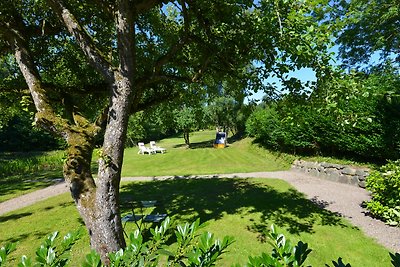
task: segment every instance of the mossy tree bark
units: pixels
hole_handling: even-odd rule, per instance
[[[119,188],[125,138],[129,114],[131,107],[133,70],[134,66],[133,45],[133,24],[131,20],[132,16],[125,4],[130,1],[120,1],[120,7],[115,18],[118,27],[117,34],[120,40],[121,65],[117,70],[110,71],[111,69],[95,50],[90,47],[90,40],[85,39],[84,31],[79,31],[79,25],[72,25],[77,22],[60,1],[52,1],[54,8],[60,15],[69,29],[73,30],[77,37],[85,42],[82,46],[86,49],[93,59],[93,65],[100,69],[109,83],[110,91],[109,105],[95,122],[91,122],[75,111],[73,107],[64,108],[71,113],[62,118],[53,108],[51,101],[48,97],[49,93],[43,86],[40,75],[29,49],[28,42],[24,39],[25,33],[23,23],[8,24],[8,28],[5,35],[15,54],[16,60],[28,86],[37,111],[35,118],[37,125],[63,138],[67,144],[67,157],[64,164],[63,173],[79,212],[89,232],[92,247],[100,254],[103,262],[108,264],[108,252],[116,251],[125,246],[119,208]],[[105,127],[104,142],[99,163],[98,180],[95,184],[91,171],[91,163],[94,146],[97,135],[102,132]]]
[[[64,138],[68,146],[66,150],[67,154],[63,169],[64,180],[68,183],[73,198],[90,235],[92,248],[101,253],[103,262],[107,262],[107,253],[117,250],[125,245],[119,213],[118,196],[120,168],[122,162],[122,153],[118,153],[117,157],[104,156],[100,165],[99,180],[96,186],[91,171],[91,163],[94,146],[95,138],[101,131],[100,120],[91,123],[78,114],[70,114],[74,121],[69,121],[58,116],[52,108],[48,99],[46,90],[43,88],[41,80],[25,42],[16,35],[9,34],[9,41],[13,46],[18,64],[32,94],[37,111],[36,118],[36,124]],[[113,125],[108,131],[107,148],[116,146],[120,148],[123,144],[121,136],[125,133],[114,129],[123,127],[124,122],[114,117],[115,122],[109,121],[109,125]],[[114,99],[114,103],[119,103],[119,99]],[[123,87],[127,85],[122,83],[119,87]],[[117,140],[117,145],[112,140]],[[122,90],[121,88],[115,90]]]

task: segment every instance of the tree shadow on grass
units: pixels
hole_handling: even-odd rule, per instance
[[[32,212],[23,212],[25,213],[11,214],[13,215],[4,216],[0,216],[0,223],[3,222],[5,222],[11,220],[17,220],[21,218],[29,216],[33,214]]]
[[[40,239],[41,240],[48,235],[49,235],[49,233],[41,231],[37,231],[27,234],[22,234],[8,238],[9,239],[5,240],[5,243],[15,243],[20,241],[25,240],[31,236],[32,236],[36,239]]]
[[[200,142],[196,142],[190,143],[190,149],[196,149],[209,148],[213,148],[213,144],[215,140],[214,139],[210,139],[210,140]],[[186,147],[186,144],[177,144],[172,147],[177,148]]]
[[[293,189],[279,191],[264,183],[252,181],[251,179],[191,179],[171,179],[163,181],[156,181],[141,183],[133,183],[122,186],[121,199],[133,197],[137,200],[149,200],[153,199],[161,201],[165,210],[156,210],[155,212],[166,212],[177,221],[193,221],[198,218],[203,222],[220,219],[226,214],[247,217],[247,230],[258,233],[261,237],[265,234],[271,223],[285,229],[292,234],[299,234],[303,232],[314,233],[314,227],[318,225],[327,225],[345,227],[338,215],[319,207],[305,198],[303,194]]]
[[[1,185],[0,190],[0,196],[10,195],[10,198],[12,194],[19,192],[27,191],[33,189],[41,189],[53,184],[63,181],[62,174],[61,170],[56,170],[52,171],[44,171],[30,174],[20,175],[16,175],[5,177],[0,177],[0,181]],[[2,200],[0,202],[5,201],[9,198],[5,198]]]

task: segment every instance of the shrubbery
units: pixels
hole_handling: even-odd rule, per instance
[[[400,160],[389,162],[389,163],[381,167],[379,171],[372,172],[367,179],[366,184],[367,189],[372,193],[372,199],[365,204],[367,208],[373,216],[382,219],[387,223],[394,226],[398,226],[400,223],[400,192],[399,194],[400,186]]]
[[[383,74],[375,75],[343,76],[343,80],[333,81],[329,84],[315,90],[311,95],[305,94],[290,94],[283,97],[279,100],[266,103],[264,107],[260,106],[249,118],[246,125],[247,134],[256,137],[258,141],[269,148],[286,152],[308,154],[320,154],[328,156],[343,156],[379,162],[384,162],[388,159],[396,159],[400,157],[400,113],[400,102],[394,90],[400,82],[398,78],[390,80]]]
[[[160,225],[150,229],[151,237],[145,241],[139,229],[130,235],[127,247],[109,255],[108,265],[113,267],[132,266],[183,266],[200,266],[198,267],[216,266],[222,254],[226,253],[228,248],[234,241],[232,237],[224,237],[222,241],[214,238],[214,235],[208,232],[198,233],[203,227],[198,220],[190,224],[178,225],[174,231],[174,241],[171,245],[171,229],[170,219],[166,218]],[[251,267],[267,266],[272,267],[298,267],[303,266],[311,250],[306,243],[299,241],[295,246],[282,234],[278,233],[274,226],[271,226],[271,230],[268,236],[273,249],[271,253],[264,253],[260,256],[249,257],[246,266]],[[79,238],[80,231],[68,234],[61,240],[57,239],[59,233],[56,232],[48,236],[39,248],[37,248],[35,261],[23,255],[17,267],[24,267],[39,266],[54,267],[69,266],[69,252],[71,248]],[[96,252],[92,251],[81,265],[85,267],[100,267],[104,266]],[[8,244],[0,249],[0,267],[6,264],[7,256],[16,248],[15,244]],[[393,266],[400,267],[400,254],[390,254]],[[340,257],[337,261],[332,261],[333,267],[351,267],[351,264],[345,264]],[[332,265],[325,264],[325,266],[329,267]]]
[[[64,143],[60,139],[56,138],[43,130],[36,127],[32,126],[32,118],[23,113],[15,116],[8,121],[7,124],[0,127],[0,151],[14,152],[33,151],[48,151],[52,150],[61,149],[64,147]]]
[[[29,174],[35,173],[39,171],[48,170],[61,170],[65,157],[64,151],[52,151],[54,152],[28,153],[21,154],[17,153],[4,153],[0,154],[0,177],[4,177],[12,175]]]

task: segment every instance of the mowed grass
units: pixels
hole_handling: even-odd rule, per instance
[[[282,158],[272,154],[252,143],[251,139],[247,138],[234,142],[224,149],[213,149],[213,143],[215,136],[215,131],[202,131],[191,134],[192,149],[187,149],[182,136],[164,139],[156,143],[160,146],[167,148],[167,154],[147,155],[137,155],[138,148],[126,148],[122,176],[149,176],[172,175],[207,174],[222,173],[268,171],[288,169],[290,164]],[[24,154],[0,154],[0,158],[4,159],[0,169],[6,174],[13,170],[20,174],[0,176],[0,202],[5,201],[50,185],[62,178],[62,163],[63,151],[39,154],[35,158],[35,154],[30,153]],[[97,165],[97,154],[95,151],[92,164],[95,177]]]
[[[265,242],[265,235],[271,224],[277,225],[286,236],[294,242],[301,240],[308,243],[313,250],[306,263],[313,266],[321,266],[341,256],[354,267],[391,266],[388,251],[341,218],[334,214],[318,207],[284,181],[275,179],[215,179],[172,179],[161,181],[123,183],[121,187],[121,198],[132,198],[140,200],[158,199],[162,205],[151,212],[167,212],[175,223],[191,222],[198,218],[209,225],[205,228],[220,238],[226,235],[234,236],[236,241],[216,266],[230,266],[235,263],[242,265],[247,262],[248,257],[271,251],[271,247]],[[34,257],[33,248],[38,246],[47,234],[57,230],[61,235],[83,227],[82,222],[68,194],[64,194],[0,217],[0,245],[10,242],[19,242],[17,251],[13,252],[9,266],[15,266],[23,253]],[[72,252],[73,260],[70,266],[80,266],[85,254],[90,252],[88,236],[84,230],[83,238],[74,247]],[[133,231],[137,227],[132,223],[127,223],[126,232]],[[130,210],[124,209],[121,213],[126,214]],[[146,229],[152,225],[146,224]]]
[[[216,266],[230,266],[235,263],[244,264],[249,256],[259,255],[263,252],[269,253],[271,248],[265,241],[265,235],[272,223],[278,226],[286,236],[294,242],[301,240],[308,243],[313,250],[306,264],[314,266],[323,266],[340,257],[354,266],[391,266],[388,251],[344,220],[334,214],[319,208],[284,181],[271,179],[171,179],[164,181],[122,183],[120,196],[142,200],[158,199],[163,205],[156,212],[167,212],[176,223],[190,222],[198,218],[207,223],[207,229],[221,238],[226,235],[234,236],[236,241]],[[202,131],[191,135],[192,149],[186,149],[182,137],[170,138],[159,141],[158,145],[167,148],[168,152],[163,155],[137,155],[137,148],[126,149],[122,176],[147,176],[205,174],[280,170],[289,168],[289,164],[283,159],[273,155],[253,144],[251,139],[244,139],[231,143],[226,149],[213,149],[212,145],[215,131]],[[19,242],[18,249],[11,256],[10,266],[15,266],[23,253],[34,258],[34,251],[48,234],[54,231],[60,231],[60,235],[82,228],[83,224],[69,194],[63,194],[28,207],[0,216],[0,246],[8,242]],[[74,247],[72,251],[73,260],[70,266],[80,266],[85,254],[90,252],[88,235],[83,229],[83,237]],[[127,224],[127,232],[135,229],[135,224]],[[130,210],[122,210],[124,215]]]
[[[0,178],[1,183],[0,190],[0,203],[19,196],[35,191],[39,189],[44,188],[62,180],[62,170],[44,171],[30,174],[20,175],[12,175]]]
[[[150,155],[146,154],[145,155],[137,154],[138,148],[129,148],[125,150],[122,176],[126,177],[131,176],[151,176],[174,175],[218,174],[241,172],[249,172],[272,171],[288,169],[291,165],[286,161],[270,153],[254,144],[250,138],[246,138],[229,144],[225,149],[217,149],[213,148],[213,144],[215,136],[215,131],[202,131],[191,134],[191,149],[186,148],[183,137],[168,138],[156,143],[157,145],[167,149],[167,153],[163,154]]]
[[[53,184],[62,180],[62,168],[64,153],[63,151],[53,151],[51,152],[46,152],[10,153],[0,153],[0,202],[2,202]]]

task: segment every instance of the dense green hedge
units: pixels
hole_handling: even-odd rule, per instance
[[[356,158],[383,162],[388,159],[397,159],[400,155],[400,106],[397,94],[388,90],[388,86],[394,90],[399,83],[398,79],[385,86],[380,85],[385,82],[389,83],[384,76],[371,76],[363,79],[359,76],[355,82],[353,77],[347,78],[357,84],[353,87],[346,84],[338,88],[331,88],[323,93],[317,91],[310,95],[294,96],[288,95],[276,102],[267,104],[263,107],[259,107],[249,118],[246,125],[247,133],[251,136],[256,137],[259,142],[270,148],[287,152],[296,153],[321,154],[326,155],[356,157]]]
[[[16,115],[7,122],[7,124],[0,127],[0,152],[19,152],[42,151],[47,151],[61,149],[64,147],[64,143],[60,139],[56,138],[43,130],[36,127],[32,125],[33,120],[27,115],[23,113]]]

